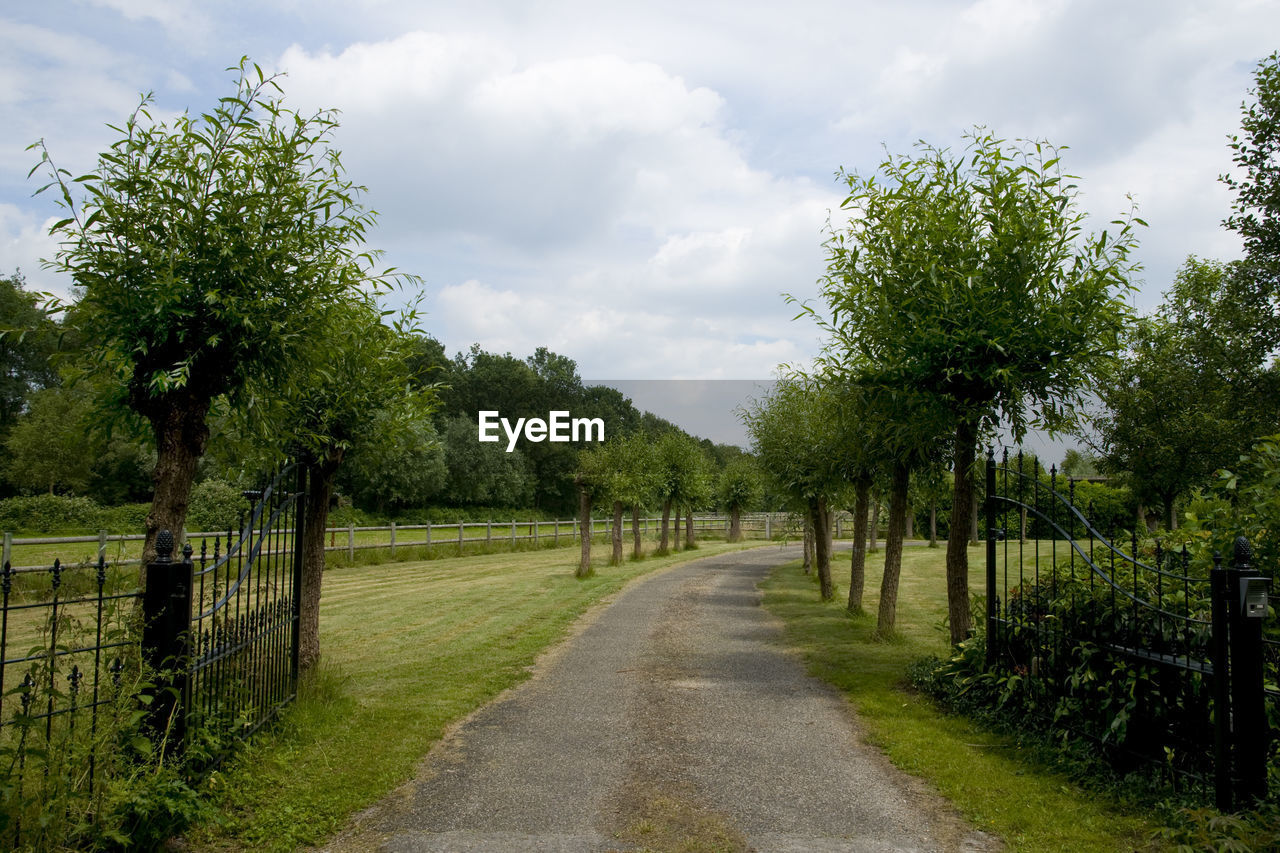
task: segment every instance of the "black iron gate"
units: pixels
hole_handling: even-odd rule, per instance
[[[264,490],[246,492],[252,508],[240,531],[229,531],[225,540],[202,541],[198,552],[187,542],[178,561],[172,560],[173,540],[163,531],[157,545],[157,560],[148,569],[145,603],[150,617],[144,630],[143,649],[152,666],[167,674],[165,686],[157,691],[152,706],[153,726],[165,726],[178,743],[193,729],[244,738],[263,726],[296,696],[299,645],[298,608],[300,597],[305,484],[305,470],[297,464],[285,467]]]
[[[1075,505],[1073,481],[1062,487],[1054,470],[1044,480],[1021,453],[1011,460],[1006,450],[1000,463],[989,453],[986,474],[986,575],[987,665],[1021,677],[1029,687],[1053,697],[1061,716],[1094,719],[1098,724],[1083,734],[1212,784],[1219,808],[1265,796],[1269,729],[1265,715],[1262,628],[1267,611],[1269,580],[1253,569],[1248,541],[1239,539],[1229,568],[1216,556],[1212,568],[1194,566],[1186,549],[1168,550],[1156,544],[1143,554],[1134,531],[1125,544],[1103,535]],[[1114,693],[1083,681],[1100,671],[1131,679],[1135,693],[1117,706]]]

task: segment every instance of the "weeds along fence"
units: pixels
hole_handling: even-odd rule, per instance
[[[1270,581],[1252,566],[1252,550],[1242,537],[1229,559],[1197,560],[1187,550],[1142,544],[1132,532],[1121,542],[1098,531],[1074,502],[1074,482],[1062,489],[1054,471],[1046,482],[1028,472],[1020,455],[1011,461],[1007,450],[999,462],[989,454],[986,472],[986,667],[998,675],[1005,697],[1042,716],[1044,725],[1096,741],[1119,763],[1153,761],[1178,778],[1211,787],[1219,808],[1266,797],[1271,746],[1267,712],[1276,713],[1280,644],[1263,638],[1263,625],[1271,608]],[[1048,534],[1030,541],[1002,531],[1026,530],[1029,522]]]
[[[248,493],[252,508],[239,531],[202,542],[198,554],[189,541],[177,556],[172,533],[162,530],[156,541],[156,560],[147,566],[145,591],[139,591],[139,571],[106,561],[102,548],[92,564],[15,567],[6,548],[0,587],[0,849],[57,847],[72,839],[91,839],[105,812],[120,806],[119,788],[132,778],[176,762],[196,773],[220,759],[231,744],[262,727],[295,696],[298,674],[298,611],[305,474],[290,465],[263,489]]]

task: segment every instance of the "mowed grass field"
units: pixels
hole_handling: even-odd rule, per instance
[[[749,542],[739,545],[703,541],[697,550],[609,567],[607,546],[595,546],[594,576],[580,581],[572,576],[579,548],[334,568],[326,572],[321,607],[322,665],[275,731],[258,738],[206,782],[220,816],[191,829],[186,840],[197,850],[289,850],[322,843],[349,819],[411,777],[419,761],[451,724],[526,678],[539,653],[567,635],[576,619],[634,578],[689,560],[761,544]]]
[[[930,653],[945,658],[950,650],[946,623],[945,542],[939,548],[909,547],[904,552],[894,637],[885,641],[874,636],[884,552],[868,555],[865,614],[852,616],[847,611],[849,552],[839,552],[832,565],[838,591],[835,602],[820,603],[815,579],[802,573],[799,562],[779,567],[764,585],[766,607],[785,622],[787,642],[802,653],[811,673],[838,688],[848,697],[868,736],[901,769],[929,780],[977,827],[1001,837],[1012,851],[1114,851],[1150,849],[1158,824],[1150,816],[1119,808],[1102,795],[1084,790],[1063,775],[1041,765],[1012,738],[990,734],[966,719],[945,713],[905,684],[905,670],[911,662]],[[985,590],[985,547],[969,547],[971,594]],[[1024,545],[1025,560],[1032,566],[1038,543]],[[1018,542],[1009,547],[1011,574],[1016,571]],[[1039,543],[1041,559],[1052,553],[1052,543]],[[1057,555],[1066,557],[1060,542]],[[1003,563],[1005,548],[997,550]]]

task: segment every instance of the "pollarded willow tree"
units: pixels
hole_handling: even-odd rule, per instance
[[[443,459],[435,471],[412,464],[412,455],[426,453],[437,440],[430,426],[430,414],[436,403],[433,387],[417,388],[410,382],[409,354],[412,339],[405,328],[412,315],[388,327],[372,297],[331,304],[325,322],[300,350],[300,375],[286,380],[276,376],[252,383],[247,389],[256,404],[244,411],[245,426],[256,431],[260,446],[277,454],[282,443],[294,450],[307,472],[299,627],[299,665],[305,672],[320,660],[319,610],[326,559],[325,537],[335,481],[350,453],[413,443],[416,447],[400,449],[395,465],[403,476],[415,471],[440,483],[444,480]]]
[[[921,143],[915,156],[889,156],[874,174],[838,173],[850,191],[841,208],[851,214],[846,224],[830,227],[828,270],[820,285],[831,310],[829,350],[842,359],[860,364],[865,378],[873,383],[935,394],[947,403],[954,428],[953,509],[972,505],[975,452],[982,428],[1001,420],[1019,439],[1031,422],[1053,430],[1068,426],[1079,398],[1101,365],[1115,358],[1128,314],[1123,298],[1136,265],[1130,259],[1140,221],[1131,214],[1114,222],[1112,230],[1088,233],[1076,186],[1061,168],[1058,149],[1043,143],[1009,143],[979,130],[971,133],[962,156]],[[960,641],[970,632],[967,547],[954,522],[947,550],[948,605],[952,641]]]
[[[34,145],[51,180],[40,191],[55,188],[68,215],[50,228],[62,243],[50,267],[68,273],[83,293],[77,312],[98,367],[112,375],[125,404],[150,424],[157,450],[153,506],[148,517],[144,560],[154,556],[154,538],[161,529],[182,530],[196,467],[207,446],[209,407],[224,396],[236,405],[250,380],[295,375],[299,346],[321,329],[332,304],[358,297],[362,288],[390,280],[394,272],[374,273],[375,255],[360,249],[375,216],[358,202],[361,188],[348,179],[329,141],[338,123],[331,110],[304,115],[283,106],[278,79],[242,59],[234,93],[198,117],[184,113],[167,122],[153,119],[149,95],[117,130],[121,137],[99,156],[96,170],[80,177],[55,166],[43,141]]]
[[[815,559],[822,601],[830,600],[835,596],[830,565],[830,507],[842,499],[847,486],[840,460],[840,449],[845,437],[838,428],[836,400],[830,390],[797,377],[779,381],[768,398],[752,403],[741,411],[760,465],[784,491],[788,497],[804,506],[814,535]]]
[[[732,459],[721,472],[716,487],[717,496],[720,503],[728,512],[730,516],[729,543],[742,541],[741,513],[745,510],[758,503],[763,495],[763,485],[758,463],[753,457],[744,455]]]

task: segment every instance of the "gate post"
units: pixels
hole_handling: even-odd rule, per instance
[[[986,464],[986,556],[986,658],[985,663],[987,668],[991,668],[996,661],[998,625],[998,601],[996,586],[996,487],[996,465],[993,448],[989,446]]]
[[[1241,536],[1235,540],[1233,564],[1228,573],[1228,593],[1230,597],[1230,671],[1233,762],[1241,805],[1265,799],[1267,788],[1266,760],[1268,749],[1268,728],[1266,719],[1263,674],[1262,624],[1266,614],[1269,581],[1252,567],[1253,548],[1245,537]]]
[[[152,697],[146,720],[152,737],[161,745],[168,741],[170,751],[180,751],[185,735],[186,713],[185,705],[189,666],[188,638],[191,623],[193,566],[189,542],[184,548],[182,561],[175,564],[172,560],[174,537],[169,530],[161,530],[156,539],[156,559],[147,566],[145,589],[142,602],[144,623],[141,645],[144,659],[151,669],[154,684],[144,692]]]
[[[1213,695],[1214,707],[1214,774],[1215,804],[1218,810],[1225,813],[1232,811],[1233,801],[1231,759],[1232,748],[1228,643],[1231,604],[1228,589],[1228,572],[1221,566],[1222,558],[1216,551],[1213,556],[1214,567],[1210,570],[1211,590],[1211,650],[1214,675]]]

